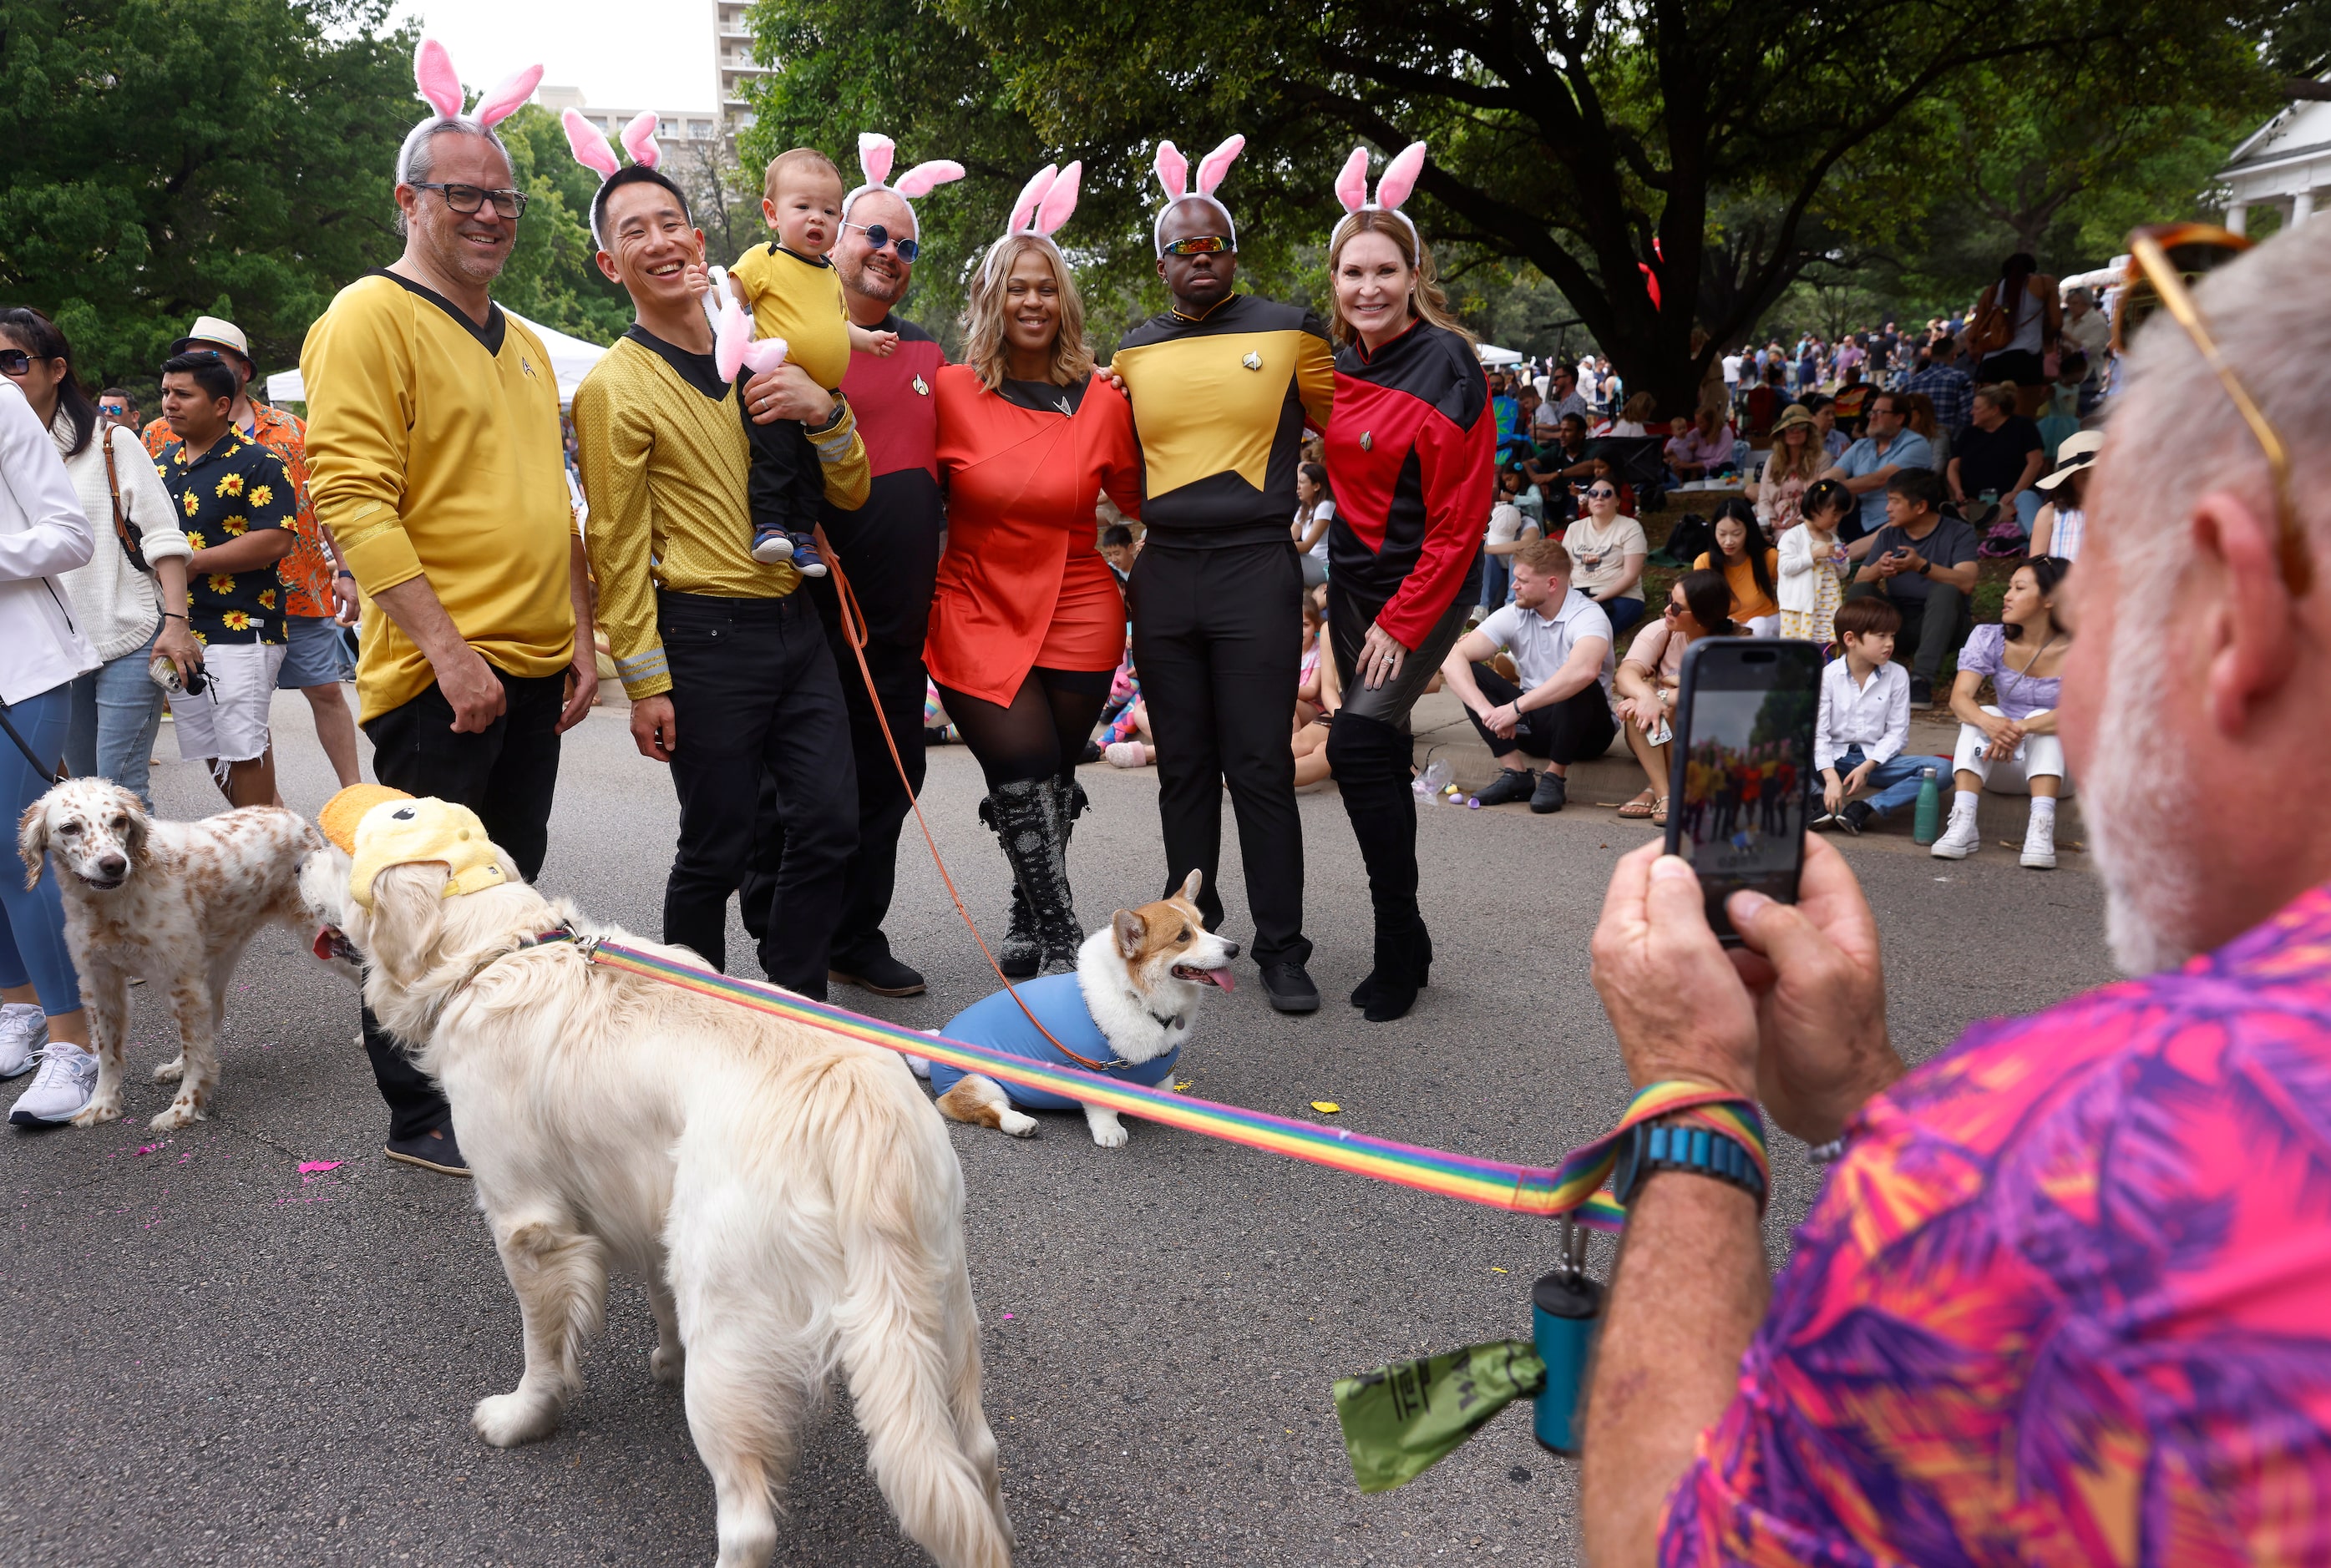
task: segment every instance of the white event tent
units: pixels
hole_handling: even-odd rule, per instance
[[[608,349],[525,318],[507,309],[505,315],[528,328],[542,341],[549,356],[562,408],[569,406],[580,382]],[[266,393],[270,403],[306,402],[306,392],[301,373],[296,368],[267,376]]]
[[[1477,345],[1477,353],[1480,362],[1486,366],[1499,367],[1517,365],[1522,362],[1524,356],[1517,351],[1488,344]]]

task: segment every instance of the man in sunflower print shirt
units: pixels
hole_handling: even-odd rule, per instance
[[[295,545],[296,498],[289,473],[280,456],[245,436],[231,421],[236,378],[215,354],[173,356],[163,367],[162,396],[165,417],[177,441],[157,464],[195,553],[187,564],[190,630],[203,651],[204,690],[172,694],[170,706],[183,760],[205,760],[224,794],[234,807],[271,803],[276,794],[268,724],[270,702],[287,649],[286,594],[276,567]]]

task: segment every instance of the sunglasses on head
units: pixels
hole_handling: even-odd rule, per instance
[[[894,237],[884,224],[855,224],[844,220],[842,227],[858,229],[864,233],[870,249],[878,252],[889,245],[893,247],[900,259],[909,264],[915,263],[919,252],[919,245],[918,240],[903,236]]]
[[[2287,587],[2295,596],[2308,594],[2313,584],[2313,561],[2291,498],[2288,444],[2223,356],[2189,289],[2189,282],[2248,251],[2251,242],[2245,237],[2210,225],[2187,223],[2138,228],[2128,236],[2132,264],[2115,324],[2114,347],[2120,350],[2127,332],[2155,313],[2164,312],[2176,322],[2214,376],[2260,448],[2269,471],[2277,510],[2279,565]]]
[[[1166,254],[1185,257],[1194,255],[1225,253],[1231,251],[1231,242],[1227,237],[1219,235],[1199,235],[1187,237],[1166,242],[1163,248]]]

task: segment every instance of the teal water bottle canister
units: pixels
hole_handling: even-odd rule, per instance
[[[1603,1304],[1603,1288],[1584,1271],[1584,1231],[1565,1220],[1565,1259],[1563,1266],[1537,1279],[1532,1289],[1533,1343],[1546,1367],[1546,1385],[1535,1400],[1533,1430],[1537,1441],[1556,1453],[1575,1456],[1580,1446],[1579,1413],[1593,1346]]]
[[[1923,769],[1914,813],[1913,837],[1915,844],[1932,845],[1938,839],[1940,827],[1940,791],[1937,770],[1930,765]]]

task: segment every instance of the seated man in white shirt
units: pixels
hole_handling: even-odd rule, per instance
[[[1454,646],[1441,670],[1446,688],[1458,697],[1501,765],[1500,776],[1477,797],[1484,807],[1527,798],[1533,813],[1556,813],[1565,803],[1567,766],[1607,751],[1617,731],[1608,698],[1614,670],[1612,626],[1602,606],[1570,586],[1571,557],[1558,539],[1527,541],[1513,553],[1513,601],[1489,615]],[[1508,681],[1486,662],[1502,650],[1511,652],[1521,685]],[[1529,769],[1525,755],[1546,759],[1542,777]]]
[[[1876,819],[1916,801],[1924,768],[1936,768],[1938,780],[1950,776],[1951,762],[1936,755],[1904,755],[1909,725],[1908,672],[1890,660],[1902,616],[1893,604],[1872,597],[1848,600],[1836,613],[1833,626],[1843,653],[1822,670],[1813,759],[1822,784],[1824,813],[1810,825],[1837,827],[1857,835]]]

